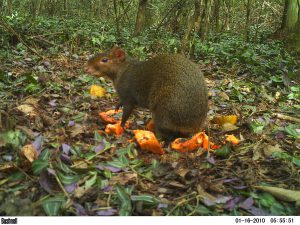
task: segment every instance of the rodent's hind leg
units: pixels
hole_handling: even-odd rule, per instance
[[[164,140],[168,142],[172,142],[173,141],[177,138],[186,138],[190,136],[189,134],[176,131],[173,131],[169,129],[160,127],[155,127],[155,123],[154,125],[154,129],[156,134],[157,134]]]

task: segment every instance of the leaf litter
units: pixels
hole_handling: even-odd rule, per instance
[[[132,130],[145,130],[145,125],[150,117],[148,111],[136,110],[132,118],[131,127],[126,129],[119,137],[109,136],[104,131],[107,124],[99,119],[99,113],[108,111],[117,105],[117,97],[110,83],[85,75],[82,70],[84,55],[75,60],[64,56],[56,58],[47,58],[40,67],[35,69],[41,73],[51,73],[50,76],[39,76],[39,91],[26,92],[11,90],[13,100],[4,102],[0,109],[2,118],[11,118],[7,123],[1,119],[0,147],[1,151],[0,168],[0,181],[1,197],[0,211],[2,215],[100,215],[104,216],[119,215],[293,215],[297,209],[300,181],[299,169],[300,165],[299,124],[298,115],[291,106],[300,102],[276,98],[278,89],[268,85],[264,87],[260,84],[270,82],[267,78],[259,82],[253,77],[240,75],[237,69],[222,69],[219,64],[206,65],[214,68],[206,71],[206,78],[210,91],[210,108],[206,130],[208,136],[221,148],[205,150],[201,147],[188,153],[173,151],[166,143],[162,143],[162,150],[167,154],[161,155],[141,151],[139,146],[133,142]],[[25,74],[24,68],[10,64],[6,69],[17,79]],[[22,63],[36,65],[36,58],[26,57]],[[97,97],[91,97],[89,87],[97,87],[101,87],[92,90]],[[16,206],[26,204],[31,210],[24,210]],[[230,135],[231,142],[225,143],[226,135]],[[27,79],[36,84],[31,74]],[[13,206],[8,200],[16,202]],[[272,103],[272,109],[268,106]]]

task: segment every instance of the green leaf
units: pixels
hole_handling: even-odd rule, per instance
[[[267,193],[262,193],[259,197],[259,202],[264,206],[268,208],[270,208],[276,201],[276,200],[271,194]]]
[[[146,195],[147,194],[143,195],[132,195],[131,198],[132,201],[141,201],[153,204],[159,204],[160,202],[160,200],[154,196],[150,195]]]
[[[270,208],[271,214],[274,215],[285,215],[285,207],[278,202],[275,202]]]
[[[58,176],[61,181],[64,185],[68,185],[78,182],[80,180],[81,176],[77,175],[64,175],[63,173],[59,172],[58,171]]]
[[[123,155],[122,154],[119,158],[115,158],[113,161],[107,162],[107,165],[122,169],[123,168],[127,167],[129,164],[129,162],[127,158]]]
[[[152,170],[158,168],[159,164],[159,162],[155,159],[153,159],[151,163],[151,166]]]
[[[33,74],[27,73],[26,74],[22,74],[24,76],[25,75],[26,79],[26,81],[32,84],[37,85],[38,83],[37,78],[32,75]]]
[[[31,93],[38,91],[40,89],[41,89],[40,85],[39,84],[35,84],[31,83],[27,85],[24,89],[26,92]]]
[[[32,167],[33,174],[38,175],[49,166],[49,165],[48,161],[39,159],[38,159],[34,161],[33,160]]]
[[[216,150],[214,152],[216,155],[224,158],[228,158],[230,154],[231,150],[230,144],[228,142],[227,144]]]
[[[58,166],[64,173],[69,174],[76,174],[76,172],[75,172],[71,169],[70,168],[70,167],[65,164],[59,159],[58,162]]]
[[[24,179],[26,177],[25,174],[19,171],[13,173],[8,177],[10,181],[15,181]]]
[[[61,207],[66,201],[64,197],[62,196],[58,196],[56,197],[46,199],[48,200],[43,201],[42,206],[45,212],[48,216],[58,216],[60,212]]]
[[[42,160],[49,160],[50,158],[50,153],[49,149],[44,149],[39,156],[39,159]]]
[[[18,130],[14,131],[8,131],[4,133],[0,133],[0,147],[3,146],[7,146],[9,145],[13,147],[14,149],[20,147],[22,144],[23,139],[24,141],[24,137],[22,137],[22,133]]]
[[[130,216],[132,212],[132,206],[129,194],[128,194],[124,188],[118,185],[115,186],[116,190],[117,196],[121,203],[120,209],[119,211],[119,215],[122,216]]]
[[[261,134],[262,133],[265,126],[266,125],[260,122],[255,120],[254,122],[253,120],[253,122],[249,124],[252,131],[257,134]]]
[[[94,133],[94,139],[97,141],[101,142],[103,139],[103,137],[98,133],[100,132],[96,131]]]
[[[92,177],[87,180],[86,179],[85,185],[85,187],[87,190],[90,186],[91,187],[96,183],[97,179],[97,172],[90,172],[91,175],[92,173]]]
[[[300,167],[300,159],[296,157],[293,157],[292,160],[293,163],[299,167]]]
[[[121,155],[119,158],[119,160],[122,164],[127,166],[128,164],[129,166],[129,161],[126,157],[125,155]]]
[[[286,126],[284,129],[285,132],[291,136],[296,139],[298,139],[300,135],[299,134],[292,125],[288,125],[290,126]]]

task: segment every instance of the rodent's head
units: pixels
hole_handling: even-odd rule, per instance
[[[118,73],[124,66],[126,59],[126,55],[124,51],[119,47],[114,46],[110,53],[104,52],[105,53],[100,53],[90,58],[85,66],[85,72],[98,77],[106,76],[113,80],[115,79]]]

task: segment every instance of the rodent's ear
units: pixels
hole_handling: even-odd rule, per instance
[[[126,56],[124,49],[123,51],[120,47],[114,46],[112,50],[112,54],[121,61],[123,61],[125,58],[125,54]]]

